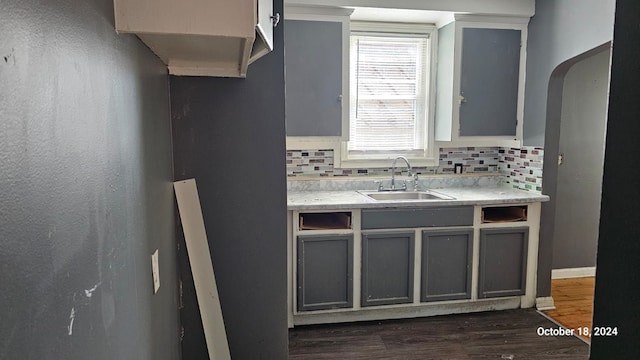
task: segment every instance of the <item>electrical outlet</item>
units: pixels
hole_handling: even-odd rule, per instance
[[[157,293],[160,286],[159,270],[158,249],[156,249],[156,250],[151,256],[152,268],[152,272],[154,288],[154,294]]]

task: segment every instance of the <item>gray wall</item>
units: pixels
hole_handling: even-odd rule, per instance
[[[524,145],[544,145],[545,149],[543,188],[543,193],[550,196],[551,201],[542,205],[540,242],[539,246],[537,295],[540,297],[549,296],[551,291],[551,278],[557,173],[557,160],[560,126],[564,77],[571,66],[580,60],[601,51],[610,46],[613,26],[614,0],[536,0],[536,12],[529,25],[527,52],[527,65],[525,91]]]
[[[562,103],[559,150],[564,159],[563,164],[558,167],[557,185],[555,202],[556,208],[553,242],[553,257],[552,268],[557,269],[595,266],[604,155],[604,145],[608,98],[610,49],[580,61],[572,66],[565,76]]]
[[[640,353],[640,295],[638,291],[640,284],[639,268],[640,248],[640,223],[636,220],[640,210],[640,188],[637,183],[640,178],[640,157],[629,154],[637,154],[636,148],[640,134],[640,104],[639,98],[640,68],[637,63],[640,56],[640,29],[638,22],[640,3],[636,0],[617,0],[613,55],[612,59],[604,174],[603,181],[594,309],[593,327],[614,326],[619,330],[618,336],[598,336],[592,337],[590,358],[595,360],[604,359],[640,359]]]
[[[527,55],[527,62],[524,115],[524,145],[540,146],[544,145],[547,99],[547,92],[551,74],[557,66],[565,61],[611,40],[612,39],[614,6],[616,0],[536,0],[536,12],[529,24]]]
[[[168,83],[165,66],[134,36],[116,34],[113,25],[113,4],[111,0],[61,0],[52,4],[29,0],[2,0],[0,15],[0,157],[0,327],[0,359],[175,359],[180,357],[173,198]],[[153,294],[150,254],[159,248],[161,284],[158,294]]]
[[[286,204],[284,62],[283,29],[286,24],[281,23],[275,30],[274,51],[250,65],[246,79],[186,77],[171,77],[170,81],[176,179],[195,178],[197,182],[232,359],[287,359],[288,348],[286,293]],[[192,278],[182,236],[179,230],[179,259],[184,305],[180,316],[184,327],[183,359],[204,359],[207,355]],[[275,0],[275,11],[282,13],[282,0]]]

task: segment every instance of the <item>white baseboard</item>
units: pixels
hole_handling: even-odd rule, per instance
[[[549,310],[554,310],[556,307],[553,299],[550,295],[549,297],[540,297],[536,298],[536,309],[540,311]]]
[[[596,267],[582,267],[580,268],[572,268],[556,269],[552,269],[552,279],[574,278],[583,277],[595,276]]]

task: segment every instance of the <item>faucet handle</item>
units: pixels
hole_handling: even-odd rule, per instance
[[[419,180],[418,175],[416,172],[413,177],[413,190],[415,191],[419,191]]]
[[[378,180],[374,180],[374,183],[378,185],[378,191],[381,191],[382,189],[382,181]]]

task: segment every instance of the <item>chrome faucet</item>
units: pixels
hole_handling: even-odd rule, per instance
[[[392,165],[392,169],[390,190],[396,190],[395,181],[395,175],[396,163],[398,159],[402,160],[406,163],[409,177],[413,176],[411,166],[407,158],[403,156],[398,156],[393,160]],[[406,185],[406,181],[401,190],[405,190],[407,189]]]

